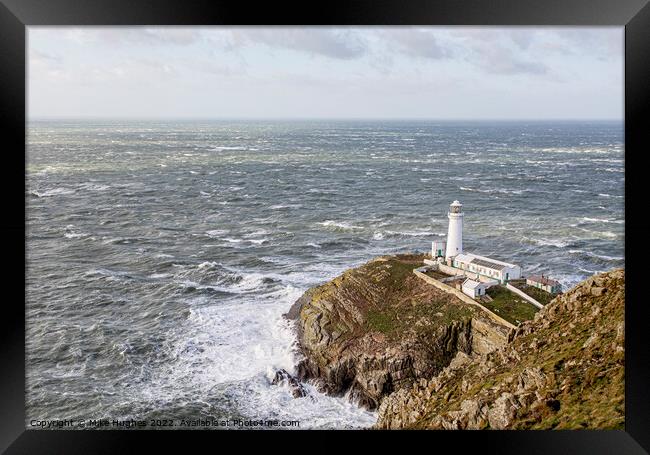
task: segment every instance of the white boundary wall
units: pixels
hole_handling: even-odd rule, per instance
[[[506,288],[511,291],[520,296],[532,304],[540,309],[544,308],[545,307],[533,298],[514,286],[508,283],[507,282],[506,287]]]
[[[433,278],[426,275],[420,271],[414,270],[413,273],[420,278],[438,288],[457,297],[464,302],[477,307],[484,311],[486,314],[499,323],[509,328],[514,329],[516,326],[497,315],[460,291]]]

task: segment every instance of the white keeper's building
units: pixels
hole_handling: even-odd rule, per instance
[[[462,253],[452,258],[452,266],[459,269],[475,273],[481,276],[502,282],[502,283],[512,279],[517,279],[521,277],[521,268],[516,265],[470,253]]]
[[[473,280],[468,278],[463,282],[462,287],[462,292],[472,298],[476,298],[485,295],[487,287],[489,287],[487,283],[482,282]]]

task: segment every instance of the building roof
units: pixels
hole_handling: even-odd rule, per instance
[[[456,255],[454,259],[457,261],[467,263],[469,263],[474,259],[473,255],[466,254],[464,253],[459,253],[461,254]]]
[[[482,286],[485,286],[485,284],[480,282],[469,279],[468,279],[463,282],[463,287],[466,287],[470,289],[475,289]]]
[[[496,265],[497,266],[503,266],[501,267],[502,269],[504,265],[506,267],[513,268],[518,267],[517,265],[503,261],[474,254],[470,253],[467,253],[472,256],[476,259],[489,262]],[[474,262],[477,263],[479,262]]]
[[[470,253],[461,253],[454,258],[458,261],[466,263],[470,263],[489,268],[495,270],[502,270],[505,268],[513,268],[517,267],[516,265],[493,259],[482,256],[477,255]]]
[[[471,263],[474,264],[485,267],[495,270],[502,270],[508,266],[498,264],[494,262],[488,260],[478,259],[474,258]]]
[[[557,281],[543,276],[536,275],[535,275],[525,278],[528,280],[535,282],[540,283],[544,285],[557,286],[561,284]]]

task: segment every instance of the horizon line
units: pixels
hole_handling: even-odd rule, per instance
[[[204,116],[172,117],[137,116],[86,116],[82,117],[70,116],[39,116],[31,117],[27,116],[25,121],[53,121],[57,120],[66,121],[101,120],[138,121],[419,121],[442,122],[543,122],[547,121],[560,122],[624,122],[625,118],[508,118],[446,118],[424,117],[208,117]]]

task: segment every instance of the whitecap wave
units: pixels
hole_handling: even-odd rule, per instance
[[[32,190],[31,193],[33,195],[40,198],[57,196],[74,194],[76,190],[72,189],[59,187],[61,188],[56,188],[44,191],[40,191]]]
[[[599,218],[581,217],[581,221],[591,223],[609,223],[620,224],[624,224],[624,220],[613,220],[609,219]]]
[[[242,146],[215,146],[211,148],[208,150],[217,152],[220,151],[224,151],[247,150],[247,148]]]
[[[569,245],[569,241],[557,239],[541,238],[535,238],[525,237],[523,238],[533,244],[541,246],[552,246],[558,248],[564,248]]]
[[[619,234],[609,231],[596,231],[578,227],[578,229],[589,234],[589,235],[597,238],[614,239],[618,238]]]
[[[354,231],[363,230],[363,227],[354,225],[349,222],[345,221],[338,222],[333,220],[327,220],[323,222],[318,222],[317,224],[326,228],[330,230],[339,231]]]
[[[624,257],[620,256],[609,256],[607,255],[594,253],[590,251],[582,250],[579,249],[575,250],[569,250],[570,254],[589,257],[611,262],[619,262],[624,260]]]
[[[216,229],[214,230],[206,231],[206,234],[210,237],[217,238],[228,233],[229,232],[228,230]]]
[[[496,189],[478,189],[460,186],[459,189],[463,191],[483,193],[490,194],[513,194],[518,195],[522,194],[527,190],[516,190],[500,189],[502,188]]]
[[[88,237],[90,234],[85,233],[71,232],[66,232],[65,234],[64,232],[64,237],[69,239],[82,238]]]
[[[87,182],[79,185],[79,189],[86,191],[105,191],[109,190],[112,186],[105,184],[99,184],[91,182]]]
[[[159,279],[168,278],[172,276],[172,274],[168,273],[155,273],[148,276],[148,277],[152,279]]]

